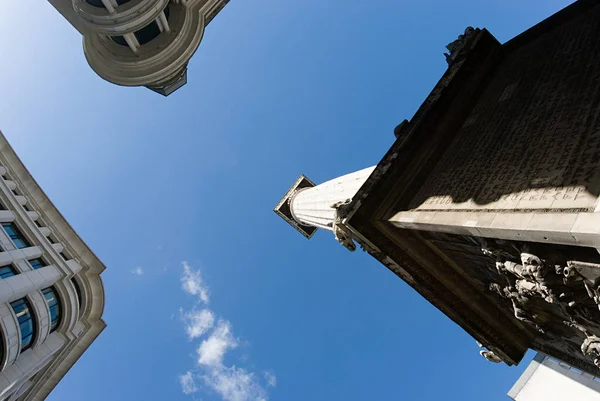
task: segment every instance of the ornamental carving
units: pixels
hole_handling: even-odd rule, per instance
[[[571,260],[557,263],[556,257],[546,260],[525,248],[520,249],[513,243],[499,242],[491,246],[484,244],[481,253],[495,259],[495,268],[502,280],[489,282],[488,287],[489,291],[510,304],[515,318],[534,329],[541,335],[550,338],[580,338],[581,350],[582,354],[592,358],[595,365],[600,368],[600,316],[597,312],[600,308],[600,264]],[[515,254],[519,255],[519,260],[515,260]],[[571,329],[565,333],[564,328]]]
[[[470,26],[465,29],[464,33],[458,36],[458,38],[446,46],[446,48],[449,52],[444,54],[446,58],[448,65],[452,65],[461,52],[466,46],[470,38],[476,33],[480,32],[480,29],[476,29]]]
[[[334,220],[332,223],[330,223],[332,230],[336,240],[343,246],[350,251],[353,252],[356,250],[356,245],[353,240],[352,234],[348,231],[342,223],[342,218],[339,216],[338,209],[342,206],[349,204],[351,201],[351,199],[347,199],[342,201],[334,203],[329,207],[335,209]]]
[[[495,363],[499,363],[503,361],[503,360],[492,351],[487,349],[481,343],[477,342],[477,345],[481,348],[482,348],[480,351],[480,355],[490,362]]]

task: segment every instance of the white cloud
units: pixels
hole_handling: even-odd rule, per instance
[[[205,304],[209,304],[209,293],[208,289],[205,285],[198,270],[193,270],[187,261],[183,261],[183,272],[181,277],[181,281],[183,290],[189,294],[194,296],[198,296]]]
[[[264,375],[265,379],[267,383],[267,386],[271,387],[275,387],[277,383],[276,378],[276,377],[272,372],[266,371],[265,370]]]
[[[213,312],[208,309],[197,310],[195,309],[184,313],[182,309],[180,311],[182,320],[185,322],[185,329],[189,339],[191,340],[200,337],[214,326],[215,318]]]
[[[191,371],[189,371],[184,374],[179,376],[179,380],[182,390],[182,392],[187,395],[194,393],[198,391],[198,389],[194,380],[193,375]]]
[[[231,332],[231,327],[229,322],[225,320],[220,320],[210,336],[206,339],[202,341],[197,350],[198,356],[197,364],[215,368],[222,366],[225,353],[230,349],[235,349],[238,345],[238,341],[233,336]]]
[[[143,275],[144,273],[143,268],[141,266],[137,266],[136,268],[132,270],[132,274],[139,276]]]
[[[253,374],[241,368],[234,366],[214,369],[202,376],[206,385],[220,395],[224,401],[267,401],[267,396],[265,389],[257,383]]]
[[[253,372],[233,365],[225,365],[224,360],[227,352],[240,346],[240,342],[233,334],[230,322],[225,319],[217,319],[214,312],[208,308],[204,307],[188,311],[180,310],[181,319],[184,323],[186,333],[189,339],[204,338],[196,348],[197,358],[197,364],[199,372],[194,374],[190,371],[183,375],[179,376],[182,392],[188,395],[198,391],[197,380],[204,382],[206,388],[211,390],[220,396],[223,401],[267,401],[267,387],[276,387],[276,376],[270,372],[264,372],[264,378],[266,386],[261,385]],[[187,293],[197,297],[206,305],[209,301],[209,291],[202,279],[199,271],[193,269],[187,262],[183,262],[183,271],[181,277],[182,288]]]

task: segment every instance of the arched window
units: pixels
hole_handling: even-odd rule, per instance
[[[80,285],[74,277],[72,277],[71,280],[72,283],[75,288],[77,296],[79,308],[79,317],[80,317],[82,313],[83,301],[83,297]]]
[[[24,298],[23,298],[11,303],[11,305],[19,323],[21,334],[21,353],[31,346],[33,342],[35,330],[35,321],[29,302]]]
[[[158,37],[161,31],[156,21],[155,20],[150,23],[144,27],[134,33],[137,40],[140,45],[143,45],[149,42]],[[111,36],[111,39],[116,43],[123,46],[128,46],[127,42],[123,36]],[[170,13],[169,2],[166,7],[163,11],[166,19],[168,21]]]
[[[101,0],[86,0],[87,3],[93,6],[98,7],[104,7],[104,5]],[[116,0],[117,5],[121,5],[126,3],[130,0]]]
[[[54,332],[60,323],[61,316],[61,312],[60,303],[57,295],[53,287],[50,287],[43,290],[42,291],[49,309],[51,319],[50,332]]]

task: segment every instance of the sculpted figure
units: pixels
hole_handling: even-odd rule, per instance
[[[525,309],[525,305],[528,303],[529,299],[524,295],[511,286],[509,286],[502,288],[498,283],[490,283],[489,289],[502,297],[511,301],[515,318],[536,328],[539,332],[544,333],[544,331],[537,321],[536,315],[530,313]]]
[[[334,235],[336,240],[343,246],[352,252],[356,250],[356,246],[354,242],[350,233],[345,230],[341,224],[341,220],[338,214],[338,208],[347,204],[350,203],[351,199],[347,199],[333,204],[330,207],[336,210],[334,219],[333,223],[330,223]]]
[[[582,353],[585,355],[590,355],[594,357],[594,364],[598,367],[600,367],[600,338],[594,335],[587,337],[584,341],[581,347]]]
[[[477,345],[481,348],[485,348],[481,350],[480,351],[480,355],[490,362],[494,363],[498,363],[502,362],[502,359],[496,355],[493,351],[488,350],[479,342],[477,342]]]

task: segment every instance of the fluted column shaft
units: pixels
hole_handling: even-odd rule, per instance
[[[376,166],[371,167],[336,178],[311,188],[302,189],[293,196],[290,202],[290,207],[293,217],[300,223],[325,229],[332,230],[332,226],[335,219],[336,207],[339,203],[351,200],[352,198],[370,175]]]

